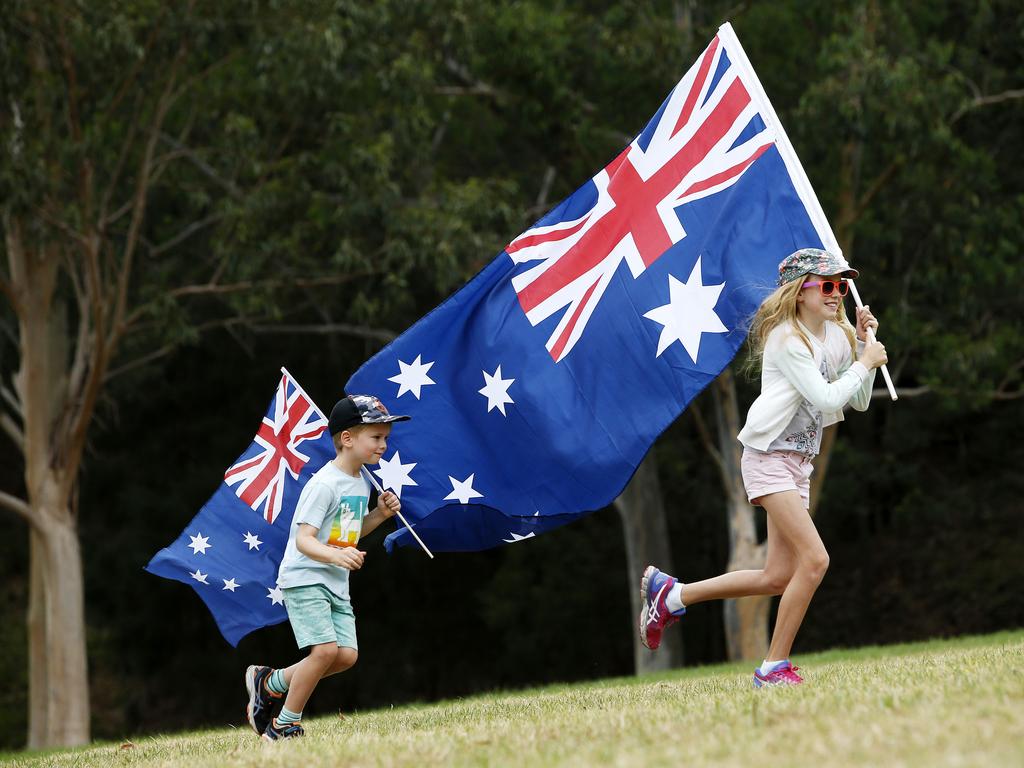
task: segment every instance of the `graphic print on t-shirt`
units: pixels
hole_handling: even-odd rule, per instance
[[[334,513],[327,545],[340,547],[355,546],[358,542],[360,536],[362,523],[366,513],[368,499],[364,496],[342,496]]]

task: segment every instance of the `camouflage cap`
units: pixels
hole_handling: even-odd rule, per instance
[[[818,248],[804,248],[794,252],[780,262],[778,283],[779,287],[805,274],[815,274],[825,276],[839,275],[843,277],[854,278],[858,277],[859,272],[851,267],[843,257]]]
[[[331,412],[329,419],[329,432],[332,436],[359,424],[365,424],[388,423],[408,420],[412,417],[405,415],[392,415],[378,398],[371,395],[348,395],[337,402]]]

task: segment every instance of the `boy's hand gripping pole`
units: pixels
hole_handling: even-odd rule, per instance
[[[396,514],[402,523],[408,530],[426,553],[432,560],[434,557],[432,553],[409,524],[399,510]],[[360,469],[381,496],[385,492],[370,471],[365,466]]]
[[[881,369],[882,373],[892,400],[896,401],[898,397],[886,365],[882,364]],[[857,307],[864,307],[853,280],[848,280],[847,282]],[[866,328],[866,335],[869,341],[875,341],[874,333],[870,328]]]

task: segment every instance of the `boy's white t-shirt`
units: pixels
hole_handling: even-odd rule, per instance
[[[319,562],[299,552],[296,545],[298,526],[304,523],[319,529],[315,537],[322,543],[336,547],[356,546],[360,538],[362,523],[367,514],[370,492],[368,484],[361,476],[355,477],[344,472],[330,462],[314,474],[303,489],[297,503],[284,556],[279,569],[278,586],[284,588],[322,584],[342,599],[349,599],[349,570],[337,565]]]

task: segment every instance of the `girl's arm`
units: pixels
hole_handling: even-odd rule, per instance
[[[877,334],[878,322],[871,312],[868,305],[856,308],[856,350],[858,359],[862,358],[866,348],[867,331]],[[877,368],[871,367],[869,376],[850,400],[850,404],[855,410],[866,411],[870,403]]]
[[[823,411],[840,411],[870,377],[868,368],[859,361],[854,362],[836,381],[830,383],[824,380],[810,352],[798,338],[790,337],[780,342],[774,361],[782,374],[801,395],[814,406]]]
[[[850,406],[854,409],[861,412],[866,411],[870,403],[872,393],[877,369],[871,368],[868,376],[860,387],[855,392],[849,401]],[[857,357],[860,358],[865,348],[865,343],[861,340],[857,338]]]

